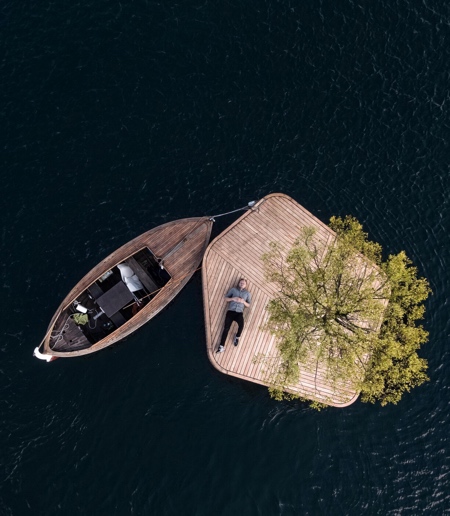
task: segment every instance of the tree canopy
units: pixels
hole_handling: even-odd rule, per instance
[[[361,225],[354,217],[343,218],[331,217],[330,226],[336,236],[332,243],[321,241],[313,228],[305,228],[288,253],[276,243],[272,243],[270,252],[263,256],[266,278],[277,287],[278,295],[270,301],[267,308],[269,316],[266,328],[277,337],[279,356],[270,373],[271,395],[278,399],[291,396],[289,386],[297,383],[303,371],[314,374],[325,369],[328,382],[336,389],[344,383],[360,393],[363,402],[397,403],[403,394],[426,380],[427,362],[416,354],[421,345],[427,341],[428,334],[419,323],[424,314],[424,303],[430,292],[427,279],[417,277],[417,270],[403,251],[383,261],[381,245],[369,240]]]

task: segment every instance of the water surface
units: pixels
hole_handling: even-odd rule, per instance
[[[287,1],[207,2],[36,2],[31,5],[8,1],[0,6],[2,151],[2,328],[0,374],[1,437],[0,480],[0,514],[11,515],[208,515],[443,514],[450,504],[448,301],[449,237],[449,7],[437,1],[400,0],[369,5],[361,1],[298,3]],[[389,254],[405,250],[435,291],[427,303],[426,325],[431,339],[420,354],[429,361],[430,381],[387,409],[358,402],[344,410],[330,409],[317,413],[300,403],[273,402],[264,388],[223,376],[210,365],[206,356],[200,275],[195,276],[178,298],[158,317],[122,343],[92,356],[43,364],[31,356],[58,304],[75,283],[106,255],[146,229],[177,218],[225,212],[275,191],[287,193],[326,223],[331,215],[354,214]],[[215,235],[233,221],[233,217],[216,221]]]

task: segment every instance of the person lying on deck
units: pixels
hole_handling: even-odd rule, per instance
[[[225,346],[225,342],[230,329],[233,322],[237,322],[238,326],[238,329],[233,341],[234,345],[237,346],[244,327],[244,320],[243,316],[244,308],[250,306],[251,299],[251,295],[247,289],[247,280],[244,278],[240,278],[237,287],[234,287],[229,290],[225,297],[226,302],[229,304],[225,319],[225,323],[217,353],[223,353]]]

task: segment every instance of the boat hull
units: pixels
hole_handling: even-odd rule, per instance
[[[125,338],[154,317],[173,300],[190,279],[199,266],[209,241],[213,222],[209,217],[198,217],[177,220],[154,228],[128,242],[103,260],[79,281],[62,302],[49,324],[48,330],[39,348],[42,354],[57,357],[74,357],[93,353],[105,348]],[[58,350],[55,344],[55,334],[60,335],[63,331],[64,316],[73,310],[74,302],[84,293],[110,271],[143,249],[149,249],[156,260],[170,276],[168,282],[154,293],[149,301],[128,320],[118,327],[107,336],[83,349],[72,349]]]

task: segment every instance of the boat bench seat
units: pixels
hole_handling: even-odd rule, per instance
[[[148,294],[158,290],[158,286],[153,281],[145,270],[139,263],[135,258],[131,257],[126,260],[126,264],[131,267],[141,282],[148,291]]]

